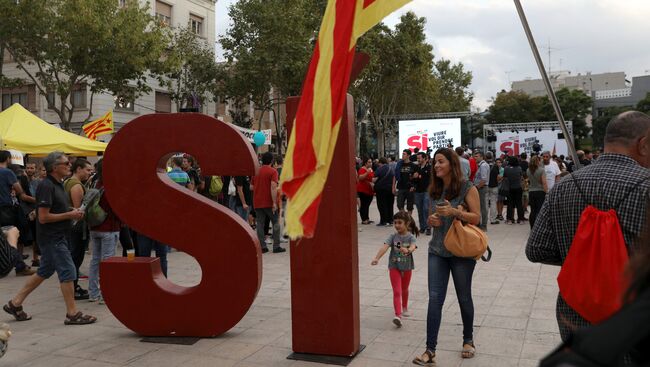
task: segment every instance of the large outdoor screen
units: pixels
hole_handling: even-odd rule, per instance
[[[451,146],[456,147],[461,145],[461,118],[451,118],[449,119],[410,120],[399,121],[399,146],[400,152],[407,148],[413,151],[415,147],[422,151],[426,151],[430,149],[434,151],[439,148]]]

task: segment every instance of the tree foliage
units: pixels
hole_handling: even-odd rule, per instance
[[[200,107],[206,102],[211,92],[215,90],[215,84],[220,81],[223,75],[214,58],[213,48],[203,39],[191,31],[188,27],[175,29],[171,43],[160,74],[158,77],[159,83],[167,88],[171,98],[176,104],[177,110],[181,108]]]
[[[226,74],[225,80],[215,93],[223,97],[234,100],[243,105],[248,105],[244,101],[253,102],[255,110],[261,111],[259,123],[263,120],[265,113],[284,101],[287,96],[299,94],[311,55],[326,2],[325,0],[240,0],[229,7],[231,23],[225,35],[219,41],[224,50]],[[276,120],[277,141],[281,141],[281,122]],[[276,93],[276,97],[272,96],[272,91]]]
[[[25,72],[27,82],[34,84],[40,95],[46,96],[50,92],[55,92],[59,99],[50,105],[60,118],[63,128],[68,130],[76,108],[69,99],[74,87],[87,85],[91,94],[87,122],[92,116],[92,102],[94,94],[106,92],[132,99],[151,90],[146,83],[149,70],[158,68],[160,59],[168,43],[165,33],[150,12],[148,4],[141,6],[137,0],[128,0],[126,6],[121,9],[116,0],[95,0],[91,1],[71,0],[23,0],[0,2],[0,11],[3,15],[2,36],[0,40],[16,61],[19,68]]]
[[[493,123],[533,122],[542,121],[556,121],[557,118],[548,97],[532,97],[521,91],[507,91],[501,90],[493,100],[491,105],[488,109],[488,120]],[[556,92],[556,93],[565,121],[571,121],[573,126],[574,140],[585,139],[590,134],[590,129],[586,123],[586,118],[591,112],[593,102],[591,97],[578,90],[570,90],[566,87]]]
[[[417,17],[413,12],[408,12],[401,17],[400,21],[393,30],[382,23],[367,32],[358,42],[358,49],[370,55],[371,61],[351,88],[351,92],[355,97],[356,103],[362,105],[376,134],[380,154],[384,153],[384,137],[396,134],[396,121],[389,116],[399,114],[462,111],[468,110],[473,96],[467,89],[472,79],[471,73],[464,70],[463,64],[453,64],[447,60],[434,60],[433,47],[426,42],[425,32],[426,18]]]
[[[650,114],[650,93],[648,93],[645,98],[638,102],[636,106],[617,106],[609,107],[599,111],[599,116],[592,121],[593,129],[592,134],[594,146],[600,147],[604,147],[604,138],[607,125],[614,117],[621,113],[628,111],[635,110],[649,114]]]

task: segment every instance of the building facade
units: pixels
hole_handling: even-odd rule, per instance
[[[634,107],[650,93],[650,75],[632,77],[631,86],[622,89],[597,92],[595,93],[594,106],[595,115],[600,116],[603,110],[609,107]]]
[[[216,38],[215,29],[215,0],[155,0],[148,2],[144,0],[139,0],[143,4],[149,3],[151,14],[156,16],[161,22],[174,27],[183,27],[187,25],[198,35],[206,40],[207,44],[214,48]],[[99,94],[94,96],[92,109],[94,118],[99,118],[108,111],[112,109],[116,131],[125,124],[141,115],[157,112],[177,112],[175,106],[165,88],[160,86],[155,79],[151,79],[147,82],[153,91],[148,94],[144,95],[131,102],[117,96],[109,94]],[[20,88],[0,89],[0,110],[7,108],[14,103],[19,103],[27,109],[45,121],[55,124],[60,122],[58,115],[48,105],[48,99],[57,98],[53,94],[48,96],[42,96],[23,71],[18,69],[7,51],[3,57],[3,74],[10,78],[20,78],[26,81]],[[76,133],[80,133],[82,121],[87,117],[90,106],[90,91],[83,85],[76,88],[71,94],[71,102],[76,108],[72,121],[71,130]],[[201,112],[214,116],[217,114],[215,102],[208,101]],[[112,136],[107,135],[98,137],[98,140],[109,141]],[[124,6],[125,0],[115,0]]]
[[[628,87],[628,83],[624,72],[619,72],[595,74],[588,72],[584,74],[571,75],[571,71],[560,71],[551,73],[549,77],[552,86],[555,91],[565,88],[572,90],[580,90],[589,95],[602,91],[606,91],[624,89]],[[546,96],[547,93],[542,79],[528,79],[526,80],[516,81],[512,83],[511,89],[521,91],[532,97]]]

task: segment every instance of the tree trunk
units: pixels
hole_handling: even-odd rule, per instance
[[[376,126],[375,132],[376,130],[377,147],[378,153],[381,157],[385,156],[385,133],[383,127],[380,127]]]

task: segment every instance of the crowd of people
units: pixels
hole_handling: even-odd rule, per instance
[[[388,266],[394,301],[394,324],[401,328],[403,317],[409,317],[408,303],[409,287],[419,235],[424,235],[428,246],[428,302],[425,352],[413,360],[416,365],[434,366],[443,308],[450,276],[453,280],[463,325],[461,357],[472,358],[476,352],[473,333],[474,311],[472,281],[477,260],[453,255],[445,246],[445,239],[455,220],[476,225],[483,231],[504,221],[509,225],[530,223],[531,233],[525,249],[529,261],[564,266],[576,241],[577,233],[587,210],[615,213],[621,229],[621,244],[632,259],[627,275],[630,285],[625,294],[609,294],[629,306],[647,300],[650,281],[649,250],[643,236],[650,230],[649,202],[650,194],[650,117],[640,112],[626,112],[614,118],[606,128],[604,153],[578,152],[580,169],[568,158],[537,149],[530,155],[524,153],[518,156],[497,155],[492,151],[471,151],[465,147],[439,149],[433,153],[404,150],[399,161],[391,157],[357,160],[359,211],[362,225],[372,225],[370,207],[376,195],[379,220],[376,226],[393,226],[393,230],[370,263],[375,266],[389,250]],[[152,250],[160,259],[162,272],[167,277],[167,257],[170,247],[131,229],[111,210],[108,200],[102,195],[98,204],[106,214],[101,223],[86,223],[84,205],[90,191],[103,189],[102,159],[93,166],[87,159],[70,157],[55,151],[43,159],[41,165],[28,161],[24,168],[9,164],[10,152],[0,150],[0,277],[14,270],[17,276],[29,276],[23,287],[2,308],[20,322],[31,319],[22,306],[29,295],[46,279],[57,273],[66,308],[65,324],[90,324],[97,319],[78,310],[76,301],[102,302],[98,267],[102,260],[115,255],[117,244],[121,243],[124,251],[134,248],[137,256],[151,256]],[[204,176],[194,158],[186,154],[171,157],[167,176],[175,183],[205,196],[229,208],[255,229],[263,252],[284,252],[281,220],[284,203],[278,179],[282,169],[282,159],[269,152],[260,156],[261,167],[254,177]],[[557,319],[563,341],[570,344],[574,333],[589,333],[591,323],[582,311],[567,302],[562,292],[557,299]],[[618,353],[615,357],[648,362],[648,357],[634,352],[648,345],[648,337],[607,353]],[[88,248],[91,252],[88,291],[79,286],[80,268]],[[24,251],[25,246],[32,246],[32,264],[28,267]],[[602,223],[603,234],[611,230]],[[587,257],[585,266],[596,260]],[[606,274],[614,268],[600,268]]]
[[[57,273],[67,310],[65,324],[88,324],[96,321],[96,317],[82,313],[77,308],[76,301],[86,300],[103,304],[99,278],[99,265],[102,260],[115,256],[118,243],[122,245],[122,256],[126,256],[127,250],[134,250],[136,256],[150,257],[153,251],[160,260],[161,271],[166,277],[168,273],[167,254],[172,251],[171,247],[130,228],[113,212],[103,190],[102,170],[103,160],[97,161],[94,165],[84,158],[67,156],[60,152],[52,152],[39,163],[28,161],[24,167],[11,164],[9,151],[0,151],[0,225],[2,229],[0,236],[0,277],[4,277],[14,269],[16,276],[29,276],[23,288],[2,308],[20,322],[32,319],[23,309],[22,305],[26,298],[45,280]],[[256,229],[264,253],[268,252],[267,241],[271,242],[274,254],[287,251],[280,244],[289,241],[281,235],[280,220],[283,208],[278,182],[282,161],[270,152],[261,155],[262,166],[255,177],[202,176],[196,161],[188,154],[172,156],[168,163],[168,177],[174,182],[190,190],[201,194],[230,208]],[[89,191],[99,192],[97,204],[105,214],[99,223],[92,223],[84,216],[89,204]],[[91,253],[88,275],[84,277],[79,270],[87,253]],[[31,267],[25,261],[29,256],[23,248],[32,246]],[[88,278],[88,290],[79,285],[79,277]]]

